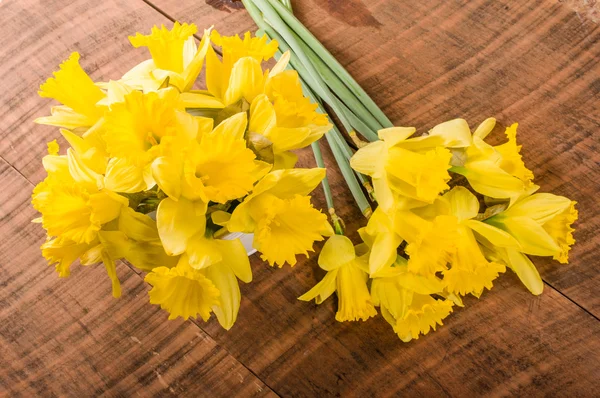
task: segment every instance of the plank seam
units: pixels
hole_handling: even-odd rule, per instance
[[[544,283],[557,292],[562,296],[566,298],[566,299],[574,304],[582,310],[591,316],[595,319],[600,322],[600,318],[584,307],[575,301],[565,294],[560,290],[554,287],[553,285],[542,279]]]

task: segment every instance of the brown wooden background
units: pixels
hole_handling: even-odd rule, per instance
[[[296,14],[349,70],[395,123],[426,129],[449,118],[464,117],[473,125],[493,114],[503,125],[518,121],[524,157],[543,189],[578,200],[580,214],[571,264],[563,265],[540,258],[534,259],[546,284],[543,296],[531,296],[512,273],[507,273],[479,300],[467,299],[468,309],[456,311],[437,332],[407,344],[401,343],[381,316],[364,323],[337,323],[334,319],[336,303],[332,298],[319,307],[295,300],[323,276],[313,257],[293,268],[271,269],[253,256],[254,283],[243,286],[241,311],[235,328],[225,333],[213,319],[209,324],[167,320],[165,313],[147,303],[147,286],[139,275],[123,264],[117,269],[124,289],[122,299],[113,300],[103,267],[75,267],[70,279],[59,279],[41,257],[39,247],[45,238],[42,229],[29,221],[36,215],[29,202],[31,189],[44,175],[40,160],[47,141],[58,137],[58,129],[32,124],[34,118],[47,114],[51,102],[35,95],[39,85],[72,50],[82,53],[82,64],[95,80],[115,79],[148,55],[131,47],[126,36],[175,19],[202,27],[212,25],[228,35],[255,28],[245,11],[228,7],[229,0],[3,0],[0,4],[0,395],[14,396],[170,396],[391,396],[553,395],[592,396],[600,393],[600,164],[600,45],[599,6],[592,1],[423,0],[295,0]],[[329,172],[341,216],[353,230],[364,223],[332,162]],[[303,165],[313,165],[309,152],[302,155]],[[324,207],[323,195],[316,193],[316,205]]]

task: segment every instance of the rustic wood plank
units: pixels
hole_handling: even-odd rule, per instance
[[[137,393],[146,396],[157,394],[183,394],[193,396],[228,396],[232,394],[264,396],[275,396],[270,389],[204,332],[192,323],[180,321],[167,321],[165,313],[157,307],[148,305],[147,292],[149,288],[135,272],[123,265],[117,268],[123,287],[123,296],[119,299],[112,299],[110,283],[102,266],[74,266],[72,276],[61,280],[40,255],[39,247],[44,240],[43,229],[29,221],[37,214],[29,204],[32,185],[5,162],[0,159],[0,183],[6,196],[0,209],[0,276],[2,283],[0,294],[0,361],[3,365],[0,371],[0,393],[12,396],[84,396],[104,394],[108,396],[130,396]]]
[[[564,195],[577,201],[580,213],[570,265],[563,265],[546,258],[535,259],[543,279],[596,316],[600,317],[600,251],[600,204],[596,199],[600,193],[600,132],[600,27],[592,19],[593,13],[578,14],[568,5],[542,0],[519,2],[489,0],[412,2],[400,0],[346,1],[297,0],[293,2],[295,13],[350,72],[396,124],[416,126],[424,132],[441,121],[463,116],[474,125],[489,116],[494,116],[506,126],[518,120],[524,158],[544,191]],[[214,25],[231,33],[239,33],[252,28],[252,22],[245,11],[228,8],[224,11],[203,2],[182,2],[174,0],[149,0],[170,17],[204,26]]]

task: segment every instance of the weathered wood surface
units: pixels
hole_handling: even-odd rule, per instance
[[[226,333],[215,323],[168,322],[164,313],[147,303],[147,289],[140,276],[124,266],[118,267],[125,295],[114,301],[102,268],[77,268],[69,279],[59,280],[39,255],[44,231],[28,222],[35,214],[28,202],[31,186],[43,177],[40,159],[47,141],[57,137],[56,129],[31,124],[34,118],[47,113],[49,102],[34,95],[39,85],[73,49],[81,52],[83,67],[97,80],[118,76],[146,56],[130,47],[125,36],[174,19],[214,27],[227,34],[253,29],[245,11],[216,6],[220,2],[153,0],[150,5],[141,1],[24,1],[0,2],[3,53],[0,57],[1,86],[0,175],[0,270],[2,279],[0,325],[0,395],[140,395],[239,396],[278,394],[284,396],[368,395],[420,395],[515,394],[593,396],[600,386],[600,298],[599,243],[600,207],[598,203],[599,155],[600,28],[564,5],[548,2],[505,3],[479,0],[466,2],[348,1],[295,0],[297,14],[351,72],[396,123],[426,128],[451,117],[463,116],[474,123],[492,114],[505,124],[519,120],[525,158],[544,189],[578,199],[581,216],[571,265],[557,265],[535,258],[548,285],[540,298],[529,295],[513,275],[507,274],[481,300],[467,299],[468,309],[456,311],[437,332],[408,344],[401,343],[381,316],[364,323],[339,324],[333,319],[336,303],[332,298],[319,307],[295,300],[322,276],[314,259],[302,261],[293,269],[272,269],[253,256],[254,283],[242,286],[243,300],[237,325]],[[339,212],[353,231],[363,223],[325,147]],[[309,152],[300,155],[303,165],[313,164]],[[316,193],[316,205],[325,205],[321,193]]]

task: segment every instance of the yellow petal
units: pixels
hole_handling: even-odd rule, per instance
[[[224,211],[219,210],[212,213],[211,214],[211,218],[213,223],[220,226],[226,226],[228,222],[229,222],[231,218],[231,214]]]
[[[488,118],[482,122],[477,128],[473,134],[473,136],[475,136],[481,139],[483,139],[487,137],[491,132],[494,128],[496,123],[496,119],[494,118]]]
[[[527,217],[532,219],[542,225],[555,217],[559,214],[563,212],[571,206],[571,200],[565,197],[547,193],[537,193],[518,201],[512,206],[504,212],[504,215],[510,217]]]
[[[255,59],[251,57],[243,57],[236,62],[232,68],[228,86],[223,100],[226,105],[232,104],[243,98],[250,104],[257,95],[261,93],[264,85],[264,77],[262,69],[259,62]]]
[[[521,246],[515,238],[507,232],[493,226],[477,220],[465,220],[465,225],[490,242],[492,245],[520,250]]]
[[[377,141],[369,144],[361,148],[354,154],[350,160],[351,167],[356,171],[370,176],[374,178],[385,178],[384,169],[387,153],[385,143],[381,141]]]
[[[336,313],[336,320],[340,322],[361,320],[365,321],[369,318],[378,314],[374,307],[366,282],[368,278],[366,273],[362,271],[351,262],[338,269],[338,275],[336,280],[338,300],[338,310]]]
[[[405,140],[415,133],[416,129],[413,127],[392,127],[379,130],[378,135],[381,140],[385,141],[385,144],[389,147],[396,145],[400,142]]]
[[[279,59],[276,64],[271,70],[269,76],[271,77],[276,75],[284,71],[287,67],[291,57],[291,54],[289,50],[283,53]]]
[[[373,276],[377,274],[381,270],[390,265],[395,261],[397,254],[397,249],[402,241],[402,239],[397,235],[393,233],[381,233],[376,236],[371,249],[369,260],[369,274]]]
[[[125,235],[137,241],[151,241],[158,240],[159,238],[156,222],[147,215],[139,213],[128,207],[124,207],[121,211],[118,224],[119,230],[125,233]]]
[[[208,46],[206,58],[206,83],[208,91],[215,97],[219,99],[223,99],[225,93],[227,81],[225,79],[223,67],[212,46]]]
[[[181,195],[181,189],[182,191],[181,183],[183,167],[179,158],[171,157],[162,156],[164,157],[159,157],[152,162],[152,175],[160,189],[171,198],[177,200]]]
[[[444,140],[444,146],[450,148],[461,148],[470,146],[472,142],[471,132],[468,123],[463,119],[455,119],[437,125],[429,131],[430,136],[441,136]]]
[[[195,269],[199,269],[206,268],[215,264],[221,263],[223,259],[222,253],[218,245],[216,240],[206,238],[202,232],[189,239],[186,250],[186,254],[188,255],[188,261],[190,266]]]
[[[96,122],[96,118],[91,119],[84,115],[77,112],[66,106],[53,106],[51,109],[51,116],[41,117],[35,119],[34,122],[38,124],[48,125],[62,127],[70,129],[83,128],[91,126]]]
[[[203,234],[205,229],[206,219],[206,203],[202,202],[192,202],[181,197],[177,202],[170,198],[166,198],[160,202],[157,211],[157,224],[159,235],[168,255],[177,255],[184,252],[190,238],[197,234]]]
[[[487,161],[482,161],[478,162],[470,162],[464,167],[452,167],[451,171],[465,176],[473,189],[480,194],[494,198],[510,198],[521,193],[525,188],[523,182],[507,173],[492,163]]]
[[[250,112],[249,131],[263,135],[266,135],[276,124],[276,117],[275,110],[269,99],[264,93],[256,97],[253,101],[250,108]]]
[[[298,161],[298,157],[295,153],[287,151],[289,152],[283,152],[275,154],[274,158],[274,162],[272,166],[273,171],[277,170],[288,169],[293,169]]]
[[[334,293],[336,289],[336,281],[339,269],[334,269],[333,271],[327,272],[323,279],[307,292],[298,298],[298,300],[305,301],[310,301],[313,299],[315,299],[316,304],[320,304]]]
[[[243,139],[244,135],[247,125],[247,112],[240,112],[226,119],[222,122],[213,130],[212,134],[217,135],[224,135],[230,137],[231,139],[238,140]]]
[[[236,239],[228,240],[226,238],[217,241],[223,257],[223,263],[233,271],[236,277],[246,283],[252,282],[252,273],[248,256],[245,248],[240,239]]]
[[[202,68],[203,63],[210,45],[210,29],[205,30],[197,51],[193,56],[189,63],[184,59],[184,65],[185,69],[183,73],[184,79],[184,84],[183,91],[189,91],[192,87],[198,76]],[[195,38],[191,37],[187,40],[194,44],[194,39]]]
[[[131,193],[139,192],[151,188],[145,183],[144,176],[144,169],[129,162],[123,158],[111,158],[108,164],[105,177],[104,178],[104,185],[106,189],[116,192]]]
[[[49,78],[45,83],[41,85],[38,94],[42,97],[55,99],[65,105],[72,109],[79,114],[87,116],[87,122],[83,125],[90,126],[96,122],[103,114],[103,108],[95,106],[97,102],[104,97],[104,93],[99,89],[81,67],[79,64],[80,55],[74,51],[69,58],[60,65],[60,70],[55,72],[53,78]]]
[[[539,295],[543,292],[544,284],[535,266],[527,256],[513,249],[506,249],[507,265],[516,273],[519,278],[532,294]]]
[[[91,217],[92,223],[105,224],[119,217],[121,210],[125,207],[127,207],[129,202],[127,198],[107,190],[103,190],[100,192],[89,196],[89,205],[92,210]]]
[[[478,215],[479,209],[479,200],[465,187],[458,186],[442,196],[447,199],[447,200],[450,205],[451,214],[457,217],[458,221],[460,222],[474,218]]]
[[[215,109],[221,109],[225,107],[225,106],[221,100],[214,96],[201,93],[189,92],[185,92],[181,94],[181,100],[183,104],[186,108],[192,108]]]
[[[130,42],[135,48],[144,47],[148,48],[157,67],[161,69],[179,72],[183,72],[183,50],[186,40],[198,31],[194,24],[189,25],[185,23],[182,25],[175,21],[173,28],[169,31],[163,24],[160,29],[155,26],[151,29],[151,34],[145,36],[138,33],[134,36],[129,37]]]
[[[79,154],[70,147],[67,151],[67,157],[69,172],[75,181],[85,187],[87,191],[94,192],[103,188],[104,179],[102,175],[96,172],[86,165]]]
[[[41,247],[43,257],[47,260],[49,265],[55,265],[55,268],[59,275],[59,277],[68,277],[70,274],[70,266],[77,258],[81,256],[93,246],[86,243],[77,243],[67,239],[55,238],[44,243]]]
[[[484,221],[493,226],[501,229],[512,235],[520,243],[522,252],[529,254],[543,256],[553,256],[560,252],[561,248],[554,240],[551,235],[546,232],[543,227],[528,217],[505,217],[501,214]]]
[[[326,271],[330,271],[338,268],[354,260],[356,256],[355,253],[354,246],[350,240],[350,239],[342,235],[332,235],[326,242],[323,247],[319,256],[318,263],[321,268]]]
[[[209,267],[206,271],[207,277],[220,292],[218,299],[218,304],[214,305],[212,308],[220,324],[225,330],[229,330],[236,321],[240,306],[241,296],[238,282],[232,270],[224,264],[218,264]]]
[[[270,173],[261,180],[255,187],[253,191],[254,195],[265,192],[269,193],[276,196],[281,199],[291,198],[297,195],[305,196],[314,190],[318,184],[322,181],[326,174],[326,168],[319,168],[305,169],[297,168],[295,169],[278,170]]]

